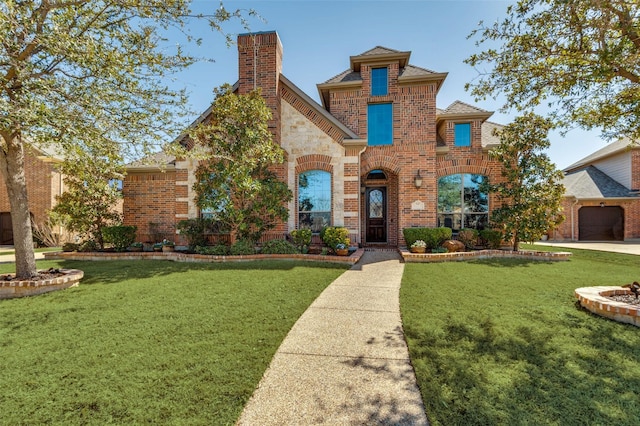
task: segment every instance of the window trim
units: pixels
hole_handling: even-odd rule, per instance
[[[465,228],[465,216],[472,216],[485,215],[487,224],[489,220],[490,210],[490,202],[489,193],[485,193],[487,204],[486,211],[466,211],[465,195],[466,181],[465,176],[477,175],[482,176],[483,180],[487,179],[486,175],[478,173],[452,173],[447,175],[441,176],[437,179],[437,195],[436,214],[438,222],[438,226],[443,226],[445,225],[440,223],[439,215],[460,215],[460,229]],[[440,210],[440,204],[439,200],[440,196],[440,180],[451,176],[460,176],[459,189],[460,201],[461,202],[454,207],[459,207],[460,211],[448,211]],[[452,229],[457,229],[456,227],[452,226]]]

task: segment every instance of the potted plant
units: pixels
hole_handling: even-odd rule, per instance
[[[426,245],[425,241],[421,240],[416,240],[410,247],[410,251],[413,253],[425,253],[426,251]]]
[[[322,231],[321,237],[324,243],[333,250],[337,255],[338,246],[342,246],[342,250],[347,250],[348,254],[348,249],[350,242],[349,234],[347,229],[343,227],[327,227]]]
[[[165,252],[173,252],[175,249],[175,244],[174,242],[167,239],[164,239],[162,243],[162,251]]]
[[[347,256],[348,254],[348,248],[345,244],[341,243],[338,243],[335,247],[335,251],[338,256]]]
[[[163,247],[163,245],[160,241],[160,243],[154,243],[152,249],[153,247],[153,251],[158,252],[162,251]]]
[[[141,252],[143,249],[143,243],[141,242],[135,242],[131,244],[129,248],[129,251],[134,252]]]

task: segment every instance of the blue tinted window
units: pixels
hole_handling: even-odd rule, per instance
[[[298,212],[299,228],[308,228],[315,232],[320,232],[324,226],[331,226],[331,173],[319,170],[312,170],[300,174],[298,178]]]
[[[455,139],[454,146],[471,146],[470,123],[459,123],[455,125]]]
[[[368,105],[368,145],[372,146],[381,145],[391,145],[393,141],[393,110],[391,102],[386,104],[372,104]]]
[[[373,68],[371,71],[371,96],[382,96],[388,94],[388,72],[386,67],[384,68]]]

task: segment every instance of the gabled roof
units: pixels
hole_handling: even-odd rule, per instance
[[[169,155],[163,152],[159,152],[143,158],[143,159],[134,161],[126,165],[127,172],[146,172],[160,170],[170,170],[174,168],[176,159],[175,156]]]
[[[325,119],[331,123],[331,125],[340,130],[346,139],[359,139],[358,135],[353,132],[336,118],[328,112],[320,105],[305,93],[282,74],[280,76],[280,81],[311,108]]]
[[[56,146],[52,145],[45,145],[37,144],[28,140],[24,142],[26,142],[27,150],[31,150],[31,154],[35,156],[38,159],[44,162],[60,163],[64,161],[64,155]]]
[[[406,53],[407,52],[402,52],[398,50],[388,48],[381,46],[377,46],[373,48],[364,52],[357,56],[377,55],[388,54]]]
[[[637,149],[638,147],[634,142],[627,138],[624,138],[611,143],[599,150],[565,168],[564,171],[570,171],[585,166],[589,165],[597,161],[616,154],[632,149]]]
[[[565,196],[574,197],[581,200],[588,199],[617,198],[629,198],[635,196],[630,190],[601,171],[596,167],[592,166],[588,166],[571,172],[566,174],[562,182],[565,187]]]
[[[451,120],[466,119],[476,119],[487,120],[493,113],[492,111],[488,111],[458,100],[456,100],[444,110],[437,111],[436,120],[439,121],[445,119]]]
[[[355,72],[349,69],[331,78],[322,84],[330,84],[350,82],[361,82],[362,80],[361,74],[359,72]]]
[[[407,51],[400,51],[380,46],[377,46],[359,55],[353,56],[350,57],[350,68],[354,71],[359,72],[361,63],[367,63],[375,61],[398,61],[401,68],[405,67],[408,63],[411,53]]]

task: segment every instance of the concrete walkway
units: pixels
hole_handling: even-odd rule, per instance
[[[365,252],[360,262],[333,282],[313,303],[299,319],[280,346],[254,394],[246,406],[238,422],[239,425],[299,425],[306,424],[357,425],[428,425],[427,419],[404,338],[399,309],[399,289],[404,267],[397,252],[391,251]]]
[[[535,244],[543,245],[566,248],[612,252],[637,255],[640,255],[640,241],[626,242],[582,242],[584,241],[576,242],[547,242],[536,242]]]

